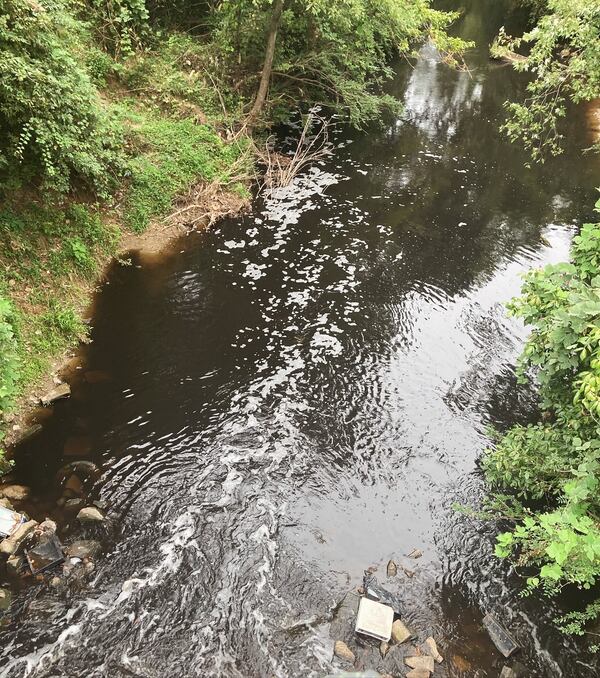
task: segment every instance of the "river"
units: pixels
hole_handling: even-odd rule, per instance
[[[497,677],[505,662],[481,626],[482,615],[491,611],[511,630],[522,647],[519,659],[531,676],[597,676],[599,664],[579,640],[565,639],[551,625],[559,603],[519,596],[521,578],[492,554],[496,528],[454,511],[453,502],[476,505],[487,492],[476,463],[488,443],[488,427],[529,420],[535,413],[535,395],[515,383],[514,366],[527,332],[521,323],[506,316],[503,304],[519,291],[521,274],[533,266],[565,259],[576,226],[591,216],[600,166],[597,157],[584,155],[583,115],[572,112],[568,152],[542,166],[526,167],[527,157],[498,133],[503,101],[523,91],[524,78],[488,58],[487,46],[502,23],[519,26],[520,17],[499,0],[467,0],[455,32],[479,44],[468,56],[470,72],[451,71],[427,45],[414,65],[401,65],[391,88],[405,102],[405,113],[391,124],[366,133],[336,132],[334,155],[256,204],[251,213],[181,239],[159,262],[133,256],[133,267],[114,265],[96,298],[91,343],[83,351],[88,378],[74,380],[72,399],[57,404],[41,435],[17,452],[16,478],[35,487],[34,515],[57,515],[55,470],[76,458],[63,453],[67,440],[84,440],[79,449],[103,470],[91,493],[107,507],[111,526],[99,532],[106,548],[90,581],[68,592],[34,584],[16,592],[11,615],[0,628],[0,676],[113,676],[318,677],[342,667],[332,656],[333,641],[354,636],[341,601],[360,584],[365,568],[377,566],[379,579],[402,599],[405,623],[423,638],[432,633],[445,657],[435,675]],[[401,653],[383,659],[368,643],[357,652],[364,666],[403,676]],[[390,558],[414,572],[386,580],[385,567]],[[81,532],[72,523],[63,529],[65,542]],[[406,558],[414,548],[424,552],[420,559]]]

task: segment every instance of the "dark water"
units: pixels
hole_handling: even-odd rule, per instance
[[[520,578],[492,556],[494,528],[453,512],[452,502],[476,503],[486,492],[477,469],[489,423],[505,426],[533,415],[534,398],[515,386],[514,364],[527,332],[520,323],[506,317],[502,304],[519,291],[520,274],[532,266],[565,259],[575,224],[591,217],[599,162],[578,152],[586,144],[579,115],[572,116],[571,153],[540,167],[525,169],[525,157],[498,134],[502,101],[522,90],[523,82],[511,69],[488,62],[486,45],[502,22],[519,21],[501,1],[469,1],[456,31],[481,43],[470,57],[471,73],[450,72],[426,46],[414,68],[401,68],[393,88],[406,102],[406,114],[387,128],[364,135],[338,134],[336,156],[259,203],[249,216],[224,222],[211,232],[182,239],[173,255],[158,263],[115,268],[98,297],[91,344],[85,352],[88,381],[77,379],[72,400],[58,404],[42,435],[18,454],[17,476],[37,488],[37,514],[57,514],[55,475],[71,438],[103,471],[90,493],[108,506],[111,526],[101,534],[107,549],[89,583],[68,594],[33,585],[16,594],[12,617],[3,625],[0,676],[322,676],[342,666],[332,659],[333,640],[353,638],[339,601],[360,582],[365,567],[378,566],[382,580],[390,557],[415,571],[385,582],[403,601],[406,623],[423,638],[433,633],[447,660],[435,670],[441,676],[498,676],[504,663],[480,625],[489,610],[510,627],[524,649],[519,659],[533,676],[595,676],[599,666],[579,641],[564,640],[550,624],[558,609],[544,600],[519,598]],[[384,663],[369,645],[357,651],[363,665],[402,676],[402,654],[392,652]],[[419,561],[405,558],[414,547],[425,553]],[[65,527],[64,539],[80,534],[76,526]]]

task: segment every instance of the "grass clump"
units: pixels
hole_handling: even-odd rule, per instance
[[[175,198],[185,192],[194,184],[200,181],[225,184],[230,180],[232,167],[240,160],[245,150],[243,144],[228,144],[208,125],[198,124],[191,119],[178,119],[170,117],[161,117],[144,113],[129,113],[132,126],[132,142],[138,150],[129,163],[130,182],[124,208],[124,219],[126,226],[137,232],[143,231],[153,217],[166,215],[170,210]]]

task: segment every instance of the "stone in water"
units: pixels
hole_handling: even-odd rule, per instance
[[[347,644],[342,641],[336,641],[334,647],[334,655],[341,659],[349,662],[354,664],[355,658],[354,654],[347,645]]]
[[[355,632],[375,638],[381,641],[388,642],[391,637],[394,615],[394,611],[391,607],[367,598],[362,598],[360,602],[355,629]]]
[[[433,657],[421,655],[423,656],[419,656],[409,657],[405,658],[405,663],[411,668],[416,670],[427,671],[433,673],[435,668],[434,661]]]
[[[397,620],[393,622],[392,631],[392,637],[393,641],[397,644],[401,644],[405,642],[411,638],[412,634],[408,628],[404,624],[401,620]]]

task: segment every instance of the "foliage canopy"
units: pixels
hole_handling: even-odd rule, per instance
[[[543,161],[546,154],[557,155],[563,150],[563,136],[560,131],[560,121],[566,114],[566,106],[569,101],[576,103],[600,98],[600,0],[527,0],[538,17],[536,25],[522,37],[512,38],[501,32],[493,51],[499,56],[506,52],[524,47],[528,50],[525,58],[514,61],[514,69],[531,73],[533,77],[527,88],[529,97],[522,103],[510,102],[506,104],[509,116],[504,128],[511,140],[522,142],[535,160]]]

